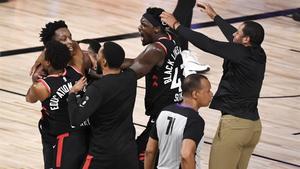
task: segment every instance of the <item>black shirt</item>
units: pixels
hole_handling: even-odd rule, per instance
[[[219,27],[229,42],[222,42],[211,39],[202,34],[191,30],[182,26],[178,26],[177,30],[180,35],[187,39],[193,44],[202,50],[218,56],[224,59],[223,66],[223,74],[217,92],[216,92],[210,105],[210,108],[216,109],[222,111],[222,113],[230,114],[242,118],[253,120],[259,119],[258,110],[257,108],[258,100],[264,77],[266,62],[266,55],[261,46],[252,46],[246,47],[241,44],[233,43],[233,33],[238,30],[223,20],[220,16],[216,16],[214,21]]]
[[[70,94],[68,98],[70,120],[73,125],[77,125],[89,117],[92,133],[89,152],[91,154],[99,159],[111,159],[112,155],[121,154],[127,151],[128,145],[135,145],[135,130],[132,117],[136,94],[137,80],[136,74],[133,70],[129,69],[117,74],[109,74],[104,76],[90,84],[81,100],[79,102],[78,106],[75,94]],[[128,147],[131,149],[135,149],[137,147]]]
[[[183,72],[182,64],[183,64],[181,53],[181,49],[179,45],[173,40],[169,36],[169,38],[164,37],[159,39],[159,41],[155,42],[163,47],[166,55],[165,56],[164,62],[162,66],[154,66],[151,70],[146,76],[146,87],[145,102],[146,114],[151,116],[156,119],[160,111],[166,106],[171,104],[176,103],[182,100],[182,96],[181,83],[184,79]]]

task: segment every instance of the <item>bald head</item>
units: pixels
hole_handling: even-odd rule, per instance
[[[183,96],[190,96],[194,90],[197,90],[203,88],[202,84],[203,84],[202,80],[208,80],[206,76],[199,74],[192,74],[188,76],[187,76],[183,82],[182,86],[182,90]]]
[[[189,100],[190,103],[195,106],[195,109],[200,109],[198,108],[208,106],[212,98],[211,85],[208,79],[204,76],[200,74],[190,74],[192,75],[187,76],[182,85],[183,98],[183,102],[187,102]]]

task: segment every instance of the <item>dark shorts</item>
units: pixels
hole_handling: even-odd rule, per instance
[[[82,166],[86,156],[88,149],[88,138],[89,138],[87,130],[78,130],[58,135],[59,136],[52,135],[48,133],[39,127],[41,135],[43,148],[44,166],[45,169],[55,168],[66,169],[78,169]]]
[[[142,169],[144,168],[144,161],[145,151],[149,137],[152,127],[155,123],[156,119],[156,117],[150,117],[146,127],[144,131],[137,137],[136,141],[138,149],[137,151],[138,151],[139,168]]]
[[[89,153],[86,157],[85,162],[82,169],[128,169],[138,169],[138,163],[136,147],[136,143],[134,141],[130,144],[124,145],[125,146],[122,152],[115,150],[113,150],[110,152],[97,155],[92,155],[92,153]]]

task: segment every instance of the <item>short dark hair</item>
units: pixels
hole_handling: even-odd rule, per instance
[[[255,45],[260,46],[264,39],[264,30],[262,26],[258,23],[253,21],[245,21],[244,24],[245,25],[243,29],[243,32],[245,36],[249,36],[250,37],[250,41],[251,45]]]
[[[202,82],[200,82],[204,79],[208,80],[207,77],[198,73],[196,74],[191,74],[186,77],[183,82],[181,88],[182,88],[182,92],[183,96],[189,96],[193,93],[192,92],[198,89],[201,89],[202,87]]]
[[[54,35],[56,30],[60,28],[68,28],[68,27],[63,20],[59,20],[59,21],[50,22],[45,25],[45,28],[42,28],[42,30],[40,34],[40,41],[43,42],[44,45],[51,40],[52,40],[53,36]]]
[[[57,41],[53,40],[52,40],[48,42],[45,47],[46,48],[45,55],[45,60],[50,62],[51,66],[56,70],[58,70],[62,69],[66,67],[71,58],[71,54],[67,46]]]
[[[147,7],[146,13],[142,16],[144,17],[154,26],[156,26],[154,27],[160,26],[161,30],[164,31],[165,31],[165,28],[169,26],[168,25],[163,23],[161,20],[160,16],[162,12],[166,11],[165,10],[161,8],[155,7],[149,7],[148,9]]]
[[[94,53],[98,53],[98,52],[101,47],[100,43],[98,41],[94,40],[90,40],[89,44],[89,48],[91,48],[91,49]]]
[[[99,53],[98,52],[101,47],[101,45],[97,40],[91,39],[84,39],[78,42],[80,43],[89,44],[89,48],[95,53]]]
[[[109,67],[112,68],[120,68],[121,64],[124,62],[125,54],[125,53],[122,47],[116,43],[112,42],[108,41],[110,42],[105,42],[103,45],[103,53],[105,58],[107,62]]]

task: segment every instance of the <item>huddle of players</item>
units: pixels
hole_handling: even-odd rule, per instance
[[[167,25],[160,21],[164,9],[156,8],[148,8],[146,12],[142,17],[139,29],[143,46],[147,45],[145,50],[134,59],[125,59],[125,53],[122,47],[113,42],[105,42],[101,48],[95,47],[98,55],[90,56],[83,52],[77,43],[72,40],[70,32],[63,21],[48,23],[41,33],[41,40],[45,43],[45,48],[34,67],[33,83],[28,92],[26,98],[28,102],[42,101],[42,117],[39,124],[42,139],[45,168],[81,168],[85,169],[114,168],[152,168],[156,166],[160,168],[200,168],[199,157],[200,145],[203,140],[204,122],[198,112],[198,108],[208,106],[212,98],[211,85],[205,76],[195,73],[184,78],[182,65],[181,48],[166,29]],[[150,116],[147,126],[141,135],[135,141],[135,130],[132,117],[136,94],[137,80],[145,75],[146,87],[145,101],[146,115]],[[90,75],[89,67],[100,69],[102,74],[88,83]],[[174,29],[179,27],[178,22],[170,23],[165,13],[165,23]]]
[[[85,62],[87,55],[82,52],[78,44],[71,39],[71,34],[63,20],[47,24],[40,34],[41,38],[45,45],[45,49],[36,63],[40,63],[43,70],[37,70],[33,76],[33,83],[25,99],[29,102],[42,101],[42,117],[39,123],[39,127],[42,138],[45,168],[125,168],[133,168],[144,167],[142,163],[138,163],[138,153],[136,148],[135,133],[132,118],[132,114],[136,95],[137,79],[146,76],[146,94],[145,99],[146,113],[150,118],[147,128],[138,141],[139,145],[139,156],[143,156],[149,136],[150,131],[159,113],[166,106],[181,101],[182,95],[181,84],[183,80],[181,51],[180,47],[165,30],[166,26],[161,23],[159,17],[163,10],[159,8],[149,8],[142,18],[139,28],[142,38],[143,45],[148,45],[145,50],[134,60],[124,59],[125,54],[123,48],[113,42],[105,42],[96,56],[91,56],[92,50],[89,55],[91,62]],[[170,108],[168,117],[161,122],[169,124],[168,132],[178,132],[177,126],[181,128],[180,132],[185,133],[184,138],[194,138],[198,145],[203,135],[204,122],[197,112],[201,106],[183,102]],[[184,82],[183,98],[199,98],[199,95],[194,93],[204,87],[210,94],[210,85],[206,77],[199,75],[192,75]],[[83,89],[87,83],[85,76],[88,67],[101,69],[102,76],[88,85],[83,94]],[[193,131],[193,126],[189,132],[184,132],[185,126],[189,127],[193,125],[199,127],[201,136],[198,131]],[[148,63],[142,63],[147,60],[153,60]],[[89,47],[95,46],[93,42]],[[43,74],[42,78],[36,77]],[[149,34],[149,30],[154,31]]]

